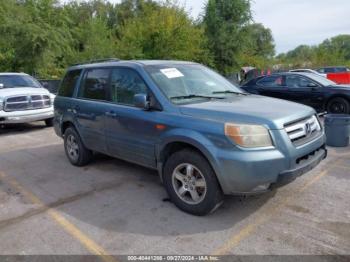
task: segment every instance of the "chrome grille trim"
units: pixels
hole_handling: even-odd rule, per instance
[[[308,142],[312,139],[321,131],[321,127],[319,122],[316,116],[314,115],[310,117],[290,124],[285,125],[285,130],[293,144],[297,145],[301,145]]]
[[[49,95],[29,95],[25,96],[21,95],[20,96],[16,96],[8,97],[5,99],[4,106],[4,111],[8,112],[19,111],[31,110],[38,109],[47,108],[51,106],[51,102],[50,97]]]

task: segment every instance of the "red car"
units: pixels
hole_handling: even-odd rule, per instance
[[[342,66],[338,66],[340,67],[326,67],[317,69],[316,71],[322,74],[326,74],[328,79],[329,79],[337,83],[338,84],[350,84],[350,69],[346,67]]]

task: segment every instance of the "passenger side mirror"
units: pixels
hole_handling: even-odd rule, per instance
[[[137,107],[142,109],[146,111],[149,110],[150,110],[150,103],[146,94],[135,94],[134,97],[134,105]]]
[[[0,83],[0,89],[4,88],[4,84],[2,83]]]

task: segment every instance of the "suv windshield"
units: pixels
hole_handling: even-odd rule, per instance
[[[245,93],[241,89],[230,82],[220,75],[209,69],[203,66],[195,64],[181,65],[175,64],[177,65],[167,65],[148,66],[145,68],[157,85],[170,100],[175,103],[196,102],[200,100],[217,99],[221,99],[227,96],[238,95],[244,95]]]
[[[24,87],[28,87],[41,88],[42,87],[40,83],[29,75],[0,75],[0,88],[9,88]]]

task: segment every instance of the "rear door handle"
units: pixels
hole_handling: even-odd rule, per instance
[[[117,114],[113,111],[108,111],[110,112],[106,112],[105,115],[112,118],[116,118],[117,116]]]
[[[90,120],[94,120],[96,119],[96,115],[93,113],[77,113],[77,116],[84,119]]]

